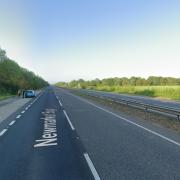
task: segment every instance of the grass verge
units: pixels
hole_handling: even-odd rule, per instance
[[[13,95],[0,95],[0,100],[4,100],[8,98],[15,96]]]
[[[180,86],[101,86],[93,88],[92,89],[104,91],[120,93],[130,94],[139,95],[147,96],[152,97],[158,97],[170,99],[175,100],[180,100]]]
[[[164,99],[179,100],[180,100],[180,86],[116,86],[101,85],[97,86],[89,86],[77,87],[59,86],[60,87],[68,88],[81,89],[89,89],[102,91],[109,92],[113,92],[121,94],[122,94],[141,95],[151,97],[156,97]]]

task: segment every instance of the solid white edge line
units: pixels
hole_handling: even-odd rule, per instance
[[[9,126],[12,126],[15,122],[15,120],[13,120],[10,124],[9,122]]]
[[[154,131],[144,127],[145,126],[140,125],[125,118],[110,111],[102,108],[86,100],[72,94],[68,93],[65,94],[69,94],[81,100],[82,101],[83,101],[99,109],[112,115],[131,124],[132,124],[144,130],[149,132],[150,133],[155,135],[165,140],[178,146],[180,146],[180,142],[177,142],[169,138]]]
[[[4,135],[4,134],[7,130],[8,129],[4,129],[0,132],[0,136]]]
[[[84,156],[91,171],[95,180],[100,180],[100,178],[91,160],[88,154],[86,153],[84,153]]]
[[[68,116],[65,110],[63,110],[64,113],[67,119],[70,126],[72,130],[76,130],[75,129]]]

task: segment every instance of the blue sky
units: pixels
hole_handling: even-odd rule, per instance
[[[9,57],[16,60],[21,65],[35,72],[51,82],[62,81],[68,81],[79,78],[90,79],[97,78],[131,76],[139,76],[146,77],[152,75],[171,76],[180,77],[180,1],[176,0],[95,0],[88,1],[82,0],[8,0],[0,0],[0,46],[6,50]]]

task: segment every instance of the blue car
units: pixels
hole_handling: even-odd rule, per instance
[[[33,90],[26,90],[24,94],[24,97],[27,98],[32,98],[36,97],[35,91]]]

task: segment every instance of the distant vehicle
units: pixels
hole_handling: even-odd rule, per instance
[[[24,93],[24,98],[32,98],[36,97],[35,91],[33,90],[26,90]]]

